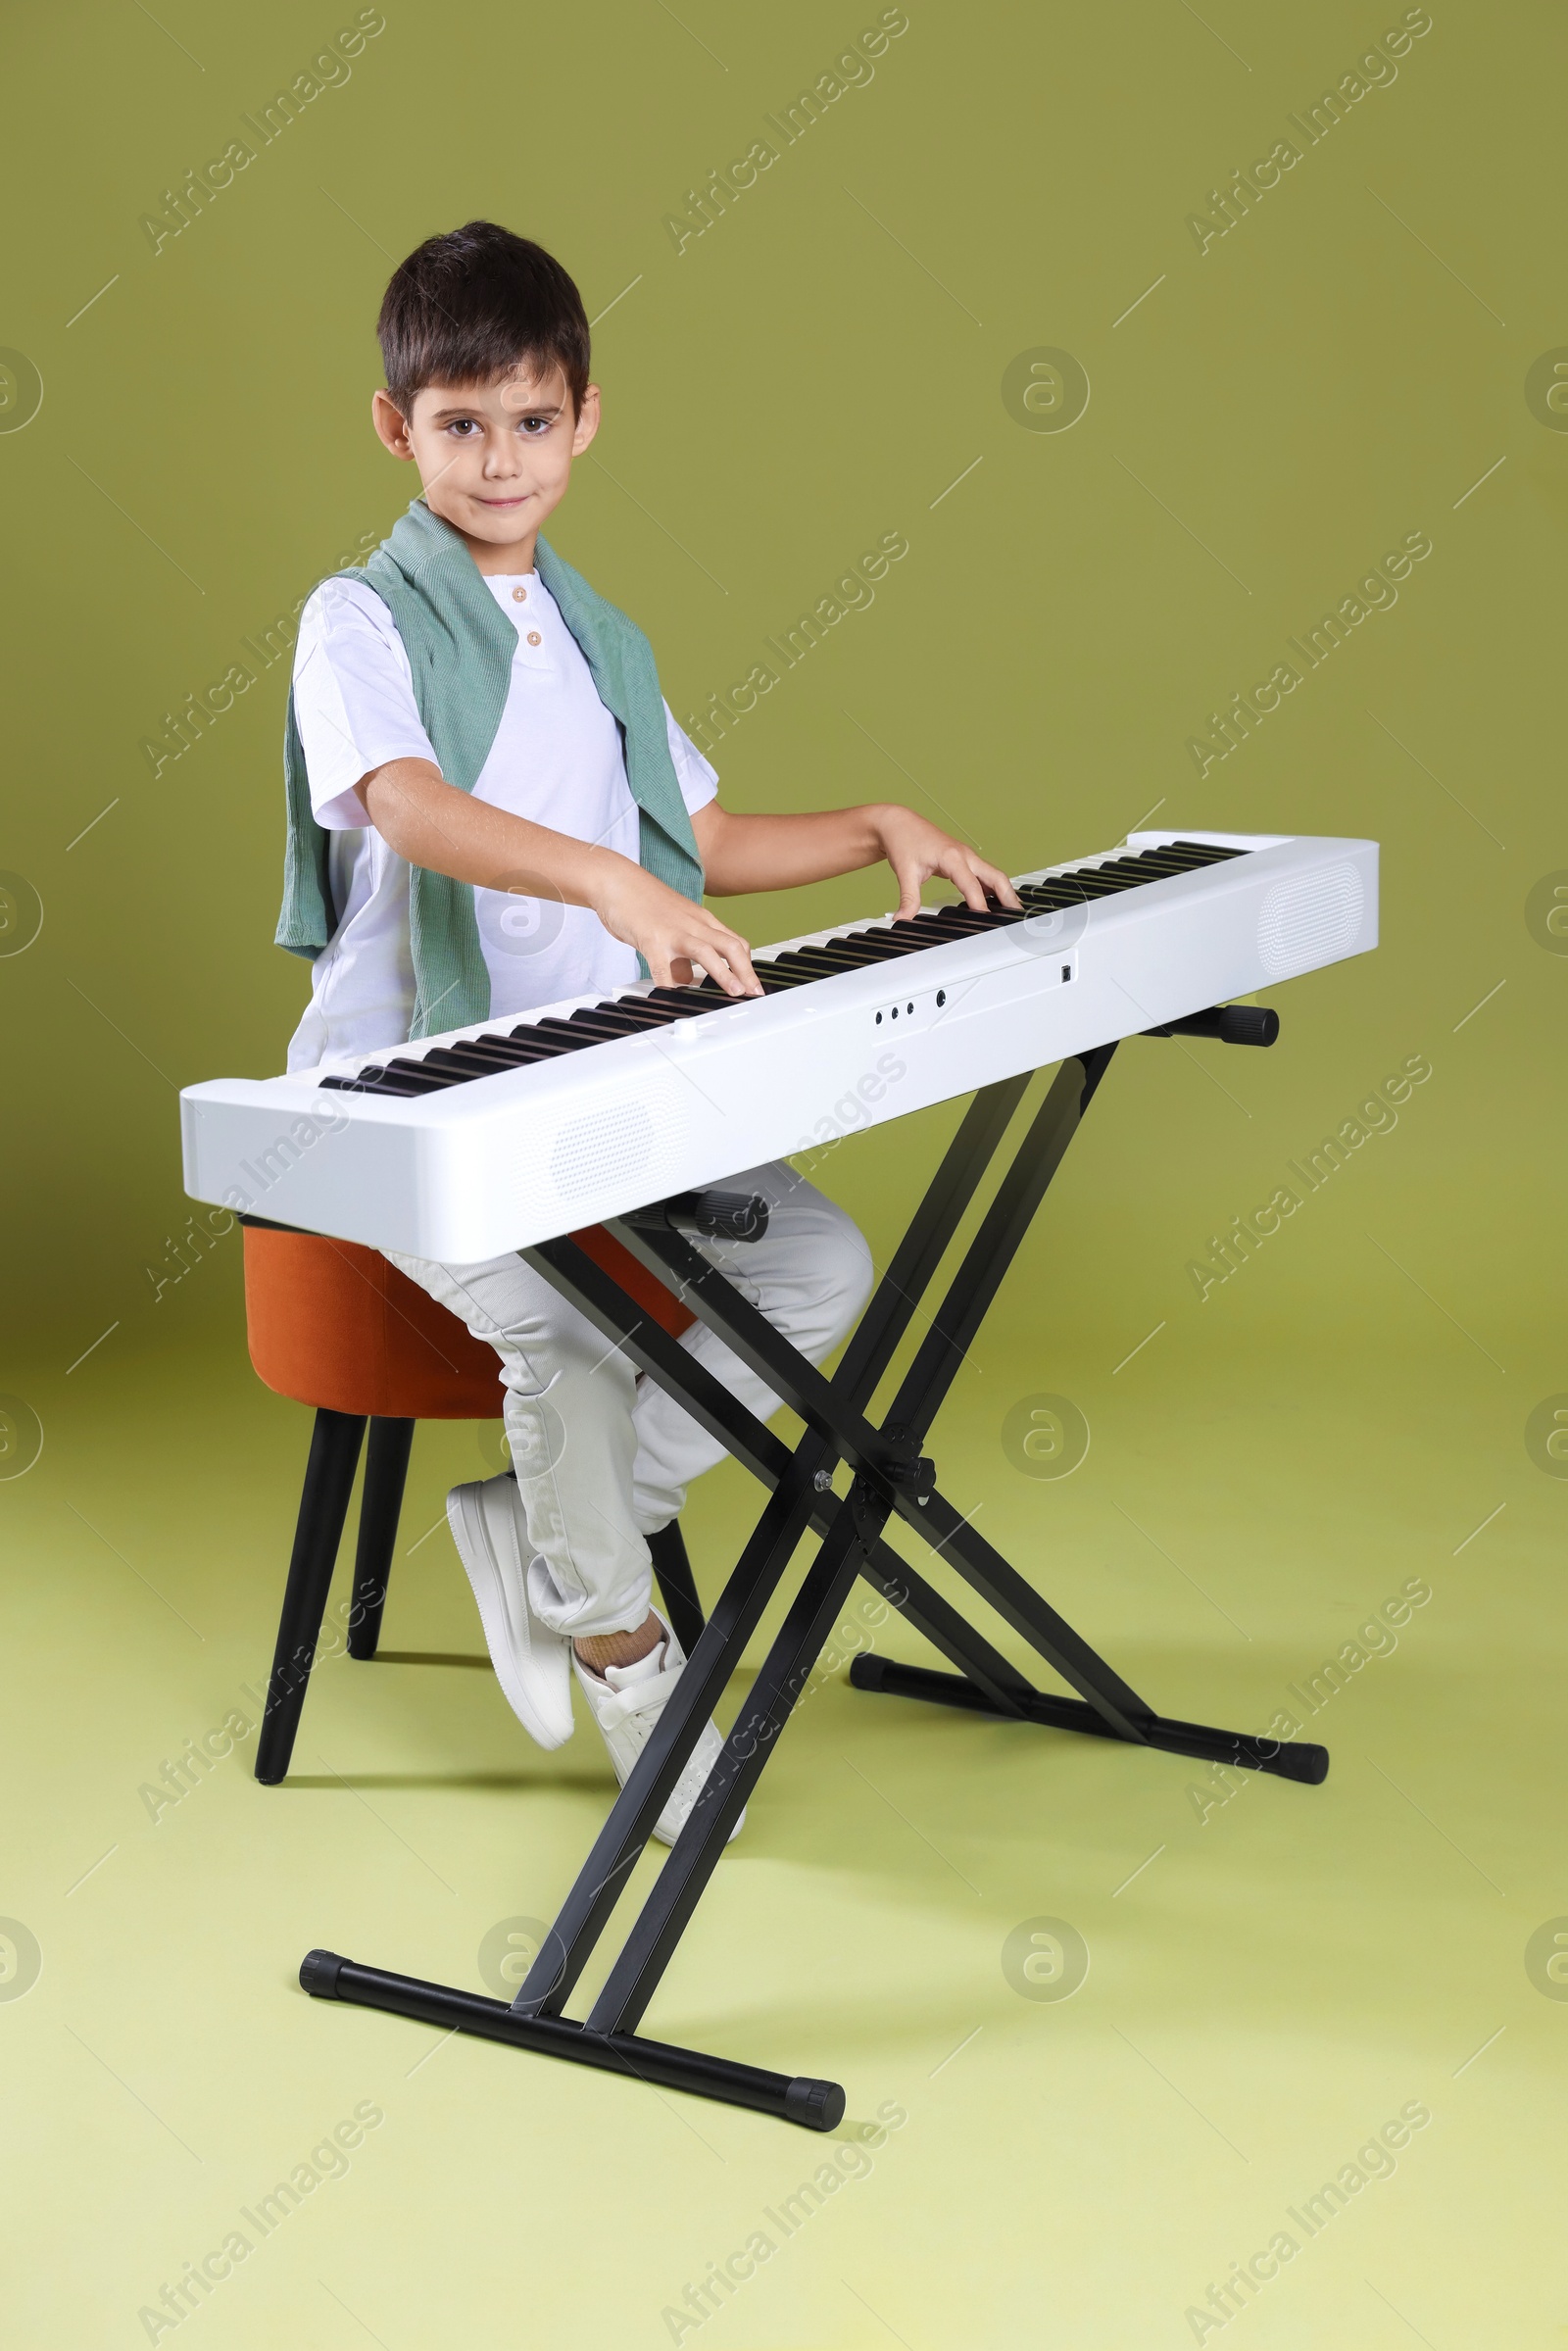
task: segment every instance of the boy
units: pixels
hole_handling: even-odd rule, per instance
[[[586,318],[573,281],[539,246],[477,220],[421,245],[392,276],[377,322],[387,380],[372,402],[374,430],[394,457],[417,465],[423,493],[363,571],[338,574],[317,591],[302,615],[286,742],[290,811],[287,894],[278,942],[314,958],[312,1001],[289,1051],[290,1070],[636,982],[640,959],[656,984],[687,983],[696,964],[732,997],[760,994],[745,941],[702,900],[802,884],[888,860],[907,915],[929,876],[946,876],[971,906],[1018,904],[1004,874],[908,809],[884,805],[808,815],[738,815],[719,807],[714,772],[667,712],[647,641],[538,536],[601,420]],[[623,1783],[676,1684],[684,1654],[651,1602],[648,1537],[679,1514],[688,1482],[723,1450],[514,1254],[479,1264],[392,1260],[498,1351],[514,1470],[453,1491],[447,1510],[502,1688],[526,1730],[548,1748],[571,1736],[574,1674]],[[841,1211],[782,1164],[743,1171],[733,1183],[767,1198],[772,1220],[760,1244],[697,1244],[813,1362],[846,1336],[870,1287],[865,1243]],[[682,1342],[761,1418],[778,1399],[701,1326]],[[719,1749],[710,1724],[655,1833],[673,1842]]]

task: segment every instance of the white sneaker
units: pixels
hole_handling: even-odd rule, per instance
[[[505,1697],[526,1730],[543,1748],[556,1748],[573,1734],[567,1640],[543,1627],[529,1608],[526,1589],[528,1556],[521,1501],[514,1475],[510,1470],[488,1480],[458,1486],[447,1496],[447,1514],[454,1541],[474,1593],[489,1653]]]
[[[572,1667],[604,1739],[620,1786],[624,1786],[677,1686],[686,1657],[673,1632],[665,1626],[663,1642],[629,1667],[608,1667],[601,1673],[584,1665],[572,1647]],[[703,1729],[692,1753],[652,1832],[656,1839],[672,1846],[691,1813],[723,1744],[711,1720]],[[745,1819],[744,1809],[729,1836],[738,1836]]]

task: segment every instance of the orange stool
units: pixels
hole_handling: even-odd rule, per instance
[[[495,1351],[373,1249],[242,1217],[248,1342],[254,1370],[272,1391],[314,1407],[316,1415],[256,1764],[257,1780],[275,1785],[288,1769],[368,1421],[369,1425],[348,1629],[348,1654],[362,1661],[375,1657],[415,1425],[417,1419],[499,1419],[505,1396]],[[664,1329],[678,1338],[696,1319],[602,1227],[571,1236]],[[671,1629],[689,1654],[705,1622],[677,1522],[649,1540]]]

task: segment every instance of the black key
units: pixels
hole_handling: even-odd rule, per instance
[[[498,1074],[509,1068],[521,1065],[513,1054],[504,1054],[476,1041],[466,1041],[450,1050],[452,1059],[473,1077]]]
[[[847,946],[825,949],[790,950],[773,962],[754,966],[765,984],[771,975],[776,975],[775,985],[789,986],[831,977],[850,971],[874,967],[889,958],[888,950]],[[902,944],[892,952],[896,955],[906,951]]]
[[[934,943],[926,926],[919,924],[912,918],[900,918],[890,925],[887,935],[905,955],[920,951]]]
[[[837,970],[861,969],[868,959],[874,959],[874,948],[869,942],[853,943],[848,937],[829,939],[826,943],[787,951],[791,955],[810,958]]]
[[[950,906],[921,909],[908,920],[918,931],[936,939],[953,939],[960,937],[979,936],[1015,922],[1019,917],[1011,910],[997,908],[972,909],[962,905]]]
[[[766,990],[770,985],[783,986],[823,978],[852,967],[849,963],[826,955],[822,950],[789,950],[766,962],[754,962],[754,969]]]
[[[419,1067],[449,1076],[455,1082],[466,1082],[477,1073],[473,1062],[464,1054],[461,1047],[433,1049],[419,1059]]]
[[[835,938],[829,941],[823,953],[842,955],[857,968],[867,967],[884,958],[884,946],[879,934],[862,932]]]
[[[1117,860],[1106,860],[1104,864],[1088,865],[1073,869],[1066,875],[1054,878],[1068,880],[1077,885],[1093,885],[1107,876],[1119,878],[1116,874]]]
[[[603,1023],[606,1034],[633,1034],[669,1025],[672,1016],[668,1008],[649,1004],[645,1000],[633,998],[614,1002],[608,1002],[590,1009],[574,1013],[570,1018],[589,1026]]]
[[[669,999],[678,999],[695,1009],[710,1009],[716,1004],[736,1001],[730,998],[715,979],[709,975],[700,980],[672,986],[667,988],[657,987],[652,990],[648,1001],[662,1002]]]
[[[768,969],[782,963],[787,972],[799,964],[808,964],[815,971],[849,971],[856,966],[856,950],[852,948],[783,948],[783,954],[768,955]]]
[[[673,1016],[667,1007],[647,1007],[635,1004],[631,1005],[616,1005],[582,1008],[564,1018],[553,1016],[539,1023],[539,1033],[547,1035],[563,1034],[580,1043],[593,1044],[612,1041],[669,1025]]]
[[[552,1054],[548,1041],[542,1049],[535,1043],[489,1035],[474,1041],[467,1041],[455,1048],[444,1050],[461,1058],[461,1065],[471,1074],[477,1074],[481,1066],[491,1072],[528,1065]]]
[[[967,909],[950,907],[923,908],[911,919],[931,936],[933,942],[949,940],[967,935],[980,935],[992,926],[984,916],[972,916]]]
[[[777,962],[799,967],[814,976],[825,977],[864,967],[871,958],[864,954],[848,947],[821,947],[788,951]]]
[[[662,1025],[676,1015],[666,1007],[652,1007],[646,1020],[612,1027],[592,1013],[576,1028],[561,1018],[520,1025],[507,1036],[490,1033],[451,1048],[433,1048],[424,1057],[399,1056],[388,1064],[368,1064],[356,1079],[329,1081],[339,1090],[373,1092],[410,1099],[513,1067],[527,1066],[616,1035],[633,1033],[642,1025]],[[620,1015],[624,1007],[612,1004],[607,1008],[612,1015]],[[630,1007],[641,1007],[645,1000],[630,1000]]]
[[[961,909],[924,909],[910,919],[924,946],[934,947],[965,938],[982,936],[995,926],[983,919],[965,918]]]
[[[416,1060],[405,1059],[401,1063],[366,1065],[352,1085],[352,1090],[403,1098],[409,1098],[442,1090],[447,1081],[436,1073],[424,1073]]]
[[[1078,868],[1021,888],[1019,895],[1029,906],[1059,906],[1084,903],[1144,882],[1185,872],[1211,861],[1200,849],[1181,856],[1163,850],[1142,853],[1139,857],[1114,859],[1102,866]]]
[[[575,1031],[570,1030],[564,1022],[532,1024],[522,1031],[514,1033],[519,1043],[526,1043],[530,1049],[530,1059],[536,1061],[556,1058],[579,1049],[591,1041]]]
[[[1117,893],[1123,885],[1113,879],[1102,883],[1093,870],[1085,870],[1068,877],[1077,902],[1082,903]]]
[[[405,1079],[389,1079],[379,1077],[374,1081],[359,1079],[348,1082],[347,1090],[385,1097],[415,1099],[436,1090],[422,1084]]]
[[[976,909],[960,905],[921,910],[913,919],[948,937],[978,936],[988,931],[1014,924],[1021,918],[1015,910],[1002,907]]]
[[[655,987],[644,1001],[670,1008],[673,1012],[683,1015],[693,1015],[713,1010],[717,1003],[729,1001],[718,991],[710,994],[695,986],[680,987]]]
[[[542,1039],[548,1039],[557,1050],[567,1052],[580,1050],[599,1040],[581,1027],[574,1025],[569,1017],[550,1016],[536,1024],[535,1034]]]
[[[905,942],[907,952],[916,952],[932,944],[929,929],[915,917],[896,919],[890,927],[890,936]]]
[[[926,943],[917,936],[907,936],[909,925],[894,924],[872,932],[851,935],[856,944],[865,943],[878,951],[875,959],[879,961],[890,961],[909,953]]]
[[[1239,853],[1226,849],[1217,849],[1210,845],[1188,845],[1141,853],[1136,862],[1147,870],[1161,875],[1200,870],[1212,864],[1227,860]]]
[[[893,939],[887,931],[879,929],[874,931],[862,931],[849,934],[844,942],[862,954],[865,962],[870,963],[887,960],[908,951],[904,942]],[[834,945],[842,944],[835,940]]]
[[[613,1041],[619,1038],[642,1033],[650,1027],[668,1025],[667,1019],[656,1013],[653,1017],[638,1018],[620,1009],[584,1008],[568,1015],[568,1025],[583,1031],[594,1043]]]
[[[481,1047],[493,1053],[499,1062],[512,1066],[523,1066],[551,1056],[548,1042],[542,1046],[531,1027],[521,1027],[504,1037],[488,1033],[477,1041]]]
[[[754,970],[766,995],[776,994],[824,976],[821,972],[799,961],[792,955],[773,960],[753,963]]]
[[[395,1072],[401,1078],[410,1078],[420,1082],[421,1092],[437,1091],[458,1082],[466,1073],[444,1067],[439,1049],[426,1055],[396,1057],[386,1065],[390,1072]]]
[[[1242,853],[1232,849],[1209,844],[1179,843],[1172,845],[1168,854],[1181,857],[1186,860],[1188,871],[1211,864],[1226,861]]]

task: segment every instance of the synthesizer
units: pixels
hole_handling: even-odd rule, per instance
[[[184,1184],[191,1198],[313,1232],[444,1261],[471,1261],[524,1248],[907,1114],[1127,1036],[1149,1032],[1377,946],[1378,844],[1354,839],[1140,830],[1118,848],[1018,878],[1022,910],[946,906],[809,934],[753,955],[763,997],[733,1001],[705,976],[686,987],[634,986],[612,997],[584,998],[277,1078],[214,1080],[181,1092]]]

